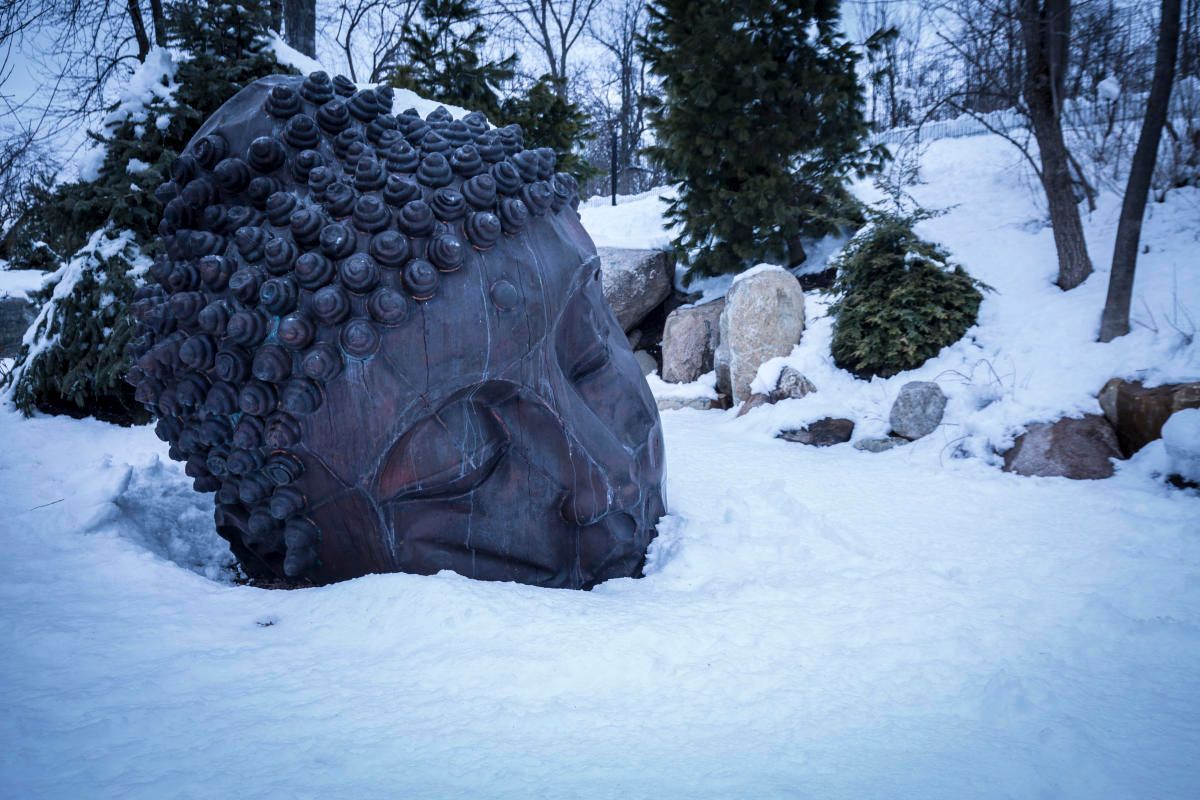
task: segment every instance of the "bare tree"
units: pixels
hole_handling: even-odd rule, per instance
[[[126,73],[151,50],[150,30],[158,41],[158,11],[152,2],[151,29],[137,0],[120,3],[110,0],[9,0],[0,3],[0,229],[9,229],[26,206],[29,192],[35,187],[48,185],[69,153],[63,153],[63,143],[72,139],[70,134],[106,108],[111,101],[106,92],[112,77]],[[40,79],[41,86],[23,96],[16,96],[12,79],[16,65]]]
[[[645,0],[614,0],[602,8],[589,25],[590,37],[607,52],[609,59],[605,66],[596,100],[592,105],[607,136],[598,137],[600,149],[608,150],[612,134],[617,136],[618,191],[628,193],[640,190],[640,166],[637,162],[645,130],[644,114],[641,99],[646,89],[646,70],[637,45],[637,38],[645,23]],[[607,159],[597,159],[600,164]]]
[[[1175,70],[1180,30],[1181,0],[1163,0],[1161,14],[1154,75],[1141,132],[1131,165],[1116,236],[1109,286],[1101,323],[1100,341],[1107,342],[1129,332],[1129,315],[1142,223],[1164,123],[1166,122]]]
[[[345,61],[349,77],[355,81],[364,80],[371,83],[380,83],[397,64],[403,50],[402,34],[404,27],[412,22],[420,6],[420,0],[340,0],[334,14],[337,26],[334,37]]]
[[[864,51],[869,105],[868,116],[878,128],[894,128],[914,123],[914,101],[917,87],[910,85],[911,79],[926,80],[933,74],[923,74],[918,69],[917,53],[928,54],[920,44],[925,12],[923,7],[908,7],[884,0],[866,0],[860,6],[858,18],[858,37]]]
[[[283,0],[283,9],[284,37],[288,44],[305,55],[315,58],[316,54],[316,0]]]
[[[1071,172],[1071,157],[1064,140],[1061,123],[1069,63],[1071,20],[1071,0],[1021,0],[1019,18],[1027,62],[1023,82],[1024,94],[1042,166],[1040,176],[1047,200],[1058,259],[1058,286],[1065,290],[1075,288],[1091,274],[1092,266],[1088,255]]]
[[[591,16],[602,0],[496,0],[496,4],[546,60],[547,72],[554,84],[556,93],[564,100],[569,100],[569,54],[588,27]]]

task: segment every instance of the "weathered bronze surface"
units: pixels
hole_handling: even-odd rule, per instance
[[[161,189],[163,251],[134,307],[145,332],[135,345],[131,378],[143,403],[160,417],[157,430],[201,490],[216,492],[216,524],[250,577],[324,583],[379,572],[457,572],[468,577],[583,589],[610,578],[639,575],[663,505],[663,446],[657,409],[620,328],[602,296],[595,248],[580,223],[575,179],[555,171],[552,150],[524,150],[519,128],[490,129],[478,113],[456,121],[442,108],[423,119],[413,110],[392,116],[392,91],[361,90],[316,74],[262,79],[238,94],[207,121],[172,168],[172,180]]]

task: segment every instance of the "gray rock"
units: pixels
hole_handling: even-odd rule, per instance
[[[663,381],[683,383],[692,382],[713,369],[715,352],[719,341],[719,321],[726,302],[722,299],[701,305],[682,307],[671,312],[666,319],[662,338]]]
[[[770,397],[771,402],[778,402],[784,399],[799,399],[817,391],[815,385],[805,376],[797,370],[789,366],[785,366],[781,371],[774,390]]]
[[[799,429],[781,431],[776,437],[787,441],[821,447],[829,446],[846,442],[850,440],[855,425],[852,420],[841,418],[824,418]]]
[[[627,332],[633,328],[672,293],[674,281],[674,259],[667,251],[614,248],[597,248],[601,261],[603,294],[616,316],[623,330]]]
[[[735,281],[727,295],[725,307],[720,318],[719,342],[715,359],[719,389],[730,394],[736,404],[750,396],[750,386],[760,366],[771,358],[787,355],[800,340],[805,325],[804,294],[794,276],[784,270],[765,270]]]
[[[754,409],[772,402],[768,396],[756,393],[754,393],[741,404],[736,416],[740,417],[746,414],[750,411]]]
[[[658,363],[651,354],[643,350],[639,350],[634,353],[635,358],[638,362],[642,370],[642,375],[648,375],[658,369]]]
[[[686,408],[701,410],[707,410],[719,407],[719,401],[707,398],[692,398],[688,399],[678,398],[665,397],[656,399],[658,410],[676,410]]]
[[[1055,476],[1076,479],[1099,479],[1111,476],[1114,470],[1111,459],[1122,457],[1117,437],[1109,421],[1103,415],[1087,415],[1082,418],[1065,418],[1053,423],[1038,423],[1029,425],[1026,432],[1017,438],[1013,447],[1004,454],[1004,470],[1027,476]]]
[[[13,358],[20,354],[23,336],[36,316],[36,309],[33,303],[24,297],[14,296],[0,297],[0,358]]]
[[[941,422],[947,399],[938,384],[932,382],[914,381],[906,384],[902,387],[892,407],[890,414],[890,422],[893,433],[910,440],[918,439],[934,431]]]
[[[911,443],[908,439],[896,436],[886,436],[882,437],[866,438],[854,443],[853,447],[858,450],[862,451],[875,453],[882,452]]]

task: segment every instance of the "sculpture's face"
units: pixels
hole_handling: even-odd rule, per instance
[[[246,90],[213,117],[187,150],[197,161],[176,169],[164,231],[172,259],[154,270],[171,299],[150,295],[140,304],[157,343],[138,362],[139,397],[164,417],[159,429],[202,489],[217,491],[217,525],[250,575],[329,581],[375,572],[452,570],[471,577],[584,588],[611,577],[638,575],[662,508],[662,437],[656,408],[626,339],[602,296],[594,248],[569,201],[570,180],[548,174],[544,152],[503,155],[497,136],[430,117],[447,138],[468,138],[455,150],[410,117],[397,126],[408,139],[370,129],[392,125],[359,94],[344,105],[322,96],[328,85],[311,76],[298,94],[299,79],[265,81]],[[228,159],[240,155],[269,182],[256,189]],[[250,145],[264,135],[284,142],[274,155]],[[318,152],[326,172],[303,166]],[[357,122],[336,122],[359,103]]]
[[[379,551],[370,558],[383,569],[429,572],[450,569],[475,577],[561,585],[589,585],[608,577],[636,574],[661,508],[662,448],[658,417],[641,372],[601,294],[597,262],[576,219],[555,220],[555,236],[509,240],[467,262],[462,275],[445,276],[434,299],[410,305],[405,323],[387,331],[375,356],[348,362],[341,378],[328,384],[326,404],[305,419],[305,443],[339,484],[347,485],[309,513],[323,532],[337,531],[350,518],[367,529],[379,525]],[[321,555],[334,574],[354,573],[362,537],[355,535],[342,548],[326,547]]]

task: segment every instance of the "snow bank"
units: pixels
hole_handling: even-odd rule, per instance
[[[0,621],[12,646],[0,664],[0,796],[156,799],[174,797],[529,798],[927,797],[1186,798],[1200,791],[1194,756],[1200,746],[1199,497],[1154,487],[1139,472],[1097,482],[1019,478],[970,460],[931,464],[904,448],[872,456],[847,447],[809,448],[738,429],[712,412],[665,413],[670,505],[644,579],[608,582],[589,594],[474,582],[455,576],[376,576],[318,589],[272,593],[202,578],[215,533],[199,524],[206,500],[184,492],[188,480],[150,431],[61,418],[24,419],[0,410],[0,536]]]
[[[1171,471],[1192,482],[1200,483],[1200,409],[1186,409],[1174,413],[1162,428],[1162,438],[1171,466]]]
[[[319,61],[304,54],[287,44],[278,32],[270,31],[268,44],[266,49],[273,53],[279,63],[293,68],[304,75],[318,71],[326,71]]]
[[[686,401],[691,400],[716,400],[718,397],[716,389],[716,371],[711,371],[700,376],[696,381],[688,383],[674,383],[663,381],[656,371],[647,375],[646,379],[653,396],[657,399],[669,399]]]
[[[831,296],[812,292],[806,295],[807,330],[792,355],[766,362],[753,385],[754,392],[771,389],[783,365],[795,367],[818,386],[817,394],[752,411],[740,424],[759,430],[795,427],[832,414],[856,420],[855,439],[885,434],[889,408],[901,386],[914,379],[939,382],[950,399],[942,427],[914,449],[937,461],[953,455],[969,455],[997,463],[997,456],[1028,423],[1100,412],[1096,394],[1111,376],[1144,380],[1148,385],[1200,378],[1200,346],[1195,341],[1195,320],[1200,318],[1200,282],[1186,278],[1200,255],[1200,231],[1195,226],[1200,190],[1182,189],[1171,192],[1166,203],[1149,206],[1134,292],[1133,333],[1105,345],[1096,341],[1120,201],[1109,193],[1101,197],[1098,211],[1083,220],[1096,272],[1083,286],[1066,293],[1055,287],[1056,259],[1051,229],[1046,226],[1037,190],[1025,177],[1019,154],[996,136],[933,142],[922,158],[922,183],[910,188],[914,198],[928,208],[947,209],[947,214],[918,224],[918,234],[946,246],[953,260],[996,290],[985,294],[978,323],[964,338],[922,366],[887,379],[859,380],[834,366],[830,356],[832,321],[827,314]],[[856,190],[866,200],[881,200],[873,186],[863,182]]]
[[[0,297],[13,296],[25,296],[40,289],[53,274],[36,270],[17,270],[7,269],[6,262],[0,261]]]
[[[637,249],[659,249],[668,247],[675,233],[664,227],[663,216],[673,193],[669,187],[662,187],[639,195],[618,197],[618,205],[612,206],[610,197],[594,197],[582,204],[579,210],[583,225],[598,247],[611,247]]]

